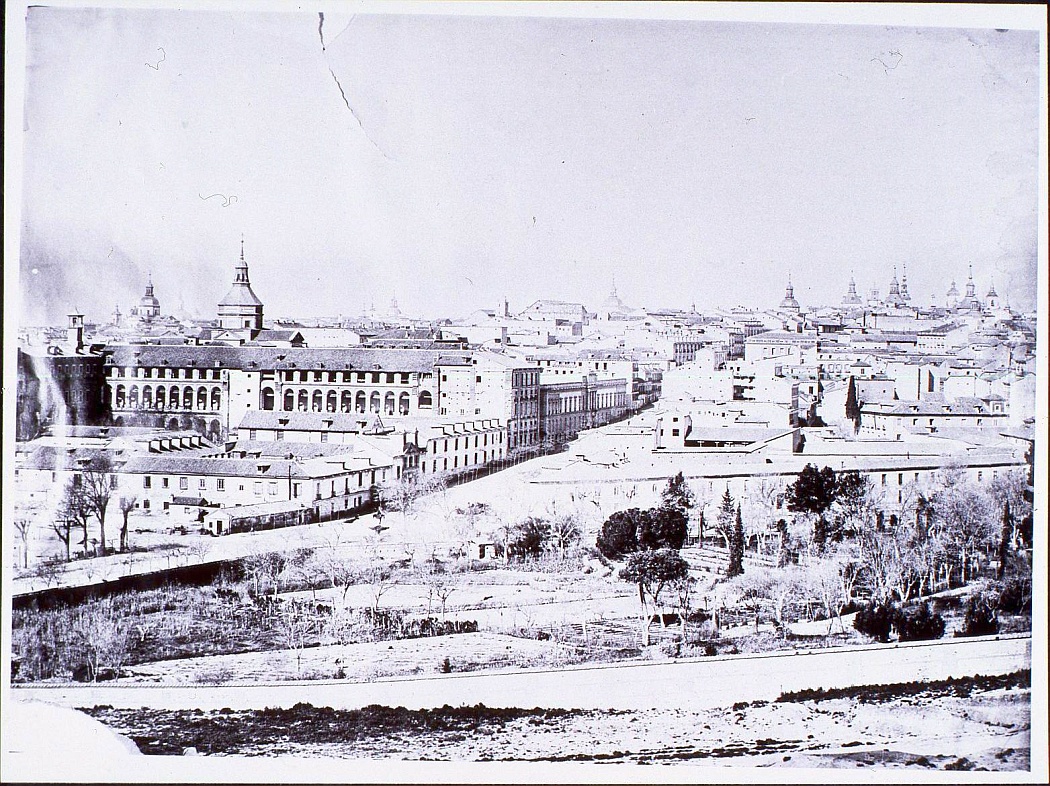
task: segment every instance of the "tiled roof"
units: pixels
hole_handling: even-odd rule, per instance
[[[361,433],[387,430],[379,416],[374,413],[337,413],[264,410],[247,410],[237,428],[242,429],[283,429],[291,431],[320,431]]]
[[[348,348],[308,348],[197,346],[186,345],[170,346],[129,345],[109,348],[104,353],[111,357],[114,365],[123,366],[225,368],[260,370],[277,369],[338,370],[382,370],[408,372],[432,372],[435,361],[440,357],[469,357],[469,352],[445,349],[441,350]]]

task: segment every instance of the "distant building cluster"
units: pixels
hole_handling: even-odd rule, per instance
[[[294,523],[349,515],[375,504],[378,485],[414,476],[451,476],[494,470],[509,461],[560,449],[583,432],[651,408],[653,452],[794,457],[837,434],[854,446],[865,440],[927,455],[933,445],[986,444],[990,438],[1027,438],[1035,407],[1035,320],[1003,305],[992,286],[980,300],[971,269],[961,298],[953,282],[943,305],[915,306],[905,270],[899,282],[895,269],[885,298],[874,287],[865,300],[852,279],[841,304],[807,308],[798,302],[790,277],[780,304],[765,310],[723,309],[707,312],[630,307],[613,290],[593,311],[584,304],[541,299],[514,313],[507,300],[459,319],[427,322],[404,316],[394,300],[388,313],[336,320],[265,320],[264,305],[251,286],[243,241],[231,288],[217,304],[216,319],[192,321],[165,315],[150,277],[140,302],[125,317],[118,307],[107,324],[87,324],[83,313],[71,313],[65,331],[23,332],[18,357],[18,425],[21,477],[37,495],[98,451],[107,452],[141,510],[182,512],[221,535],[262,521]]]

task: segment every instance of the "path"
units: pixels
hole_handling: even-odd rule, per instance
[[[374,704],[412,708],[482,704],[492,707],[528,707],[598,709],[694,709],[727,706],[739,701],[772,700],[785,691],[905,682],[977,675],[997,675],[1031,667],[1031,639],[1028,634],[779,653],[579,667],[554,670],[511,670],[356,683],[325,681],[213,686],[35,686],[12,688],[15,698],[39,699],[74,707],[108,704],[117,707],[198,708],[202,709],[288,707],[298,702],[348,709]]]

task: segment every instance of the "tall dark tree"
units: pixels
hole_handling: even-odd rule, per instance
[[[828,509],[835,503],[837,492],[837,483],[834,470],[826,466],[819,471],[814,464],[807,464],[799,475],[795,482],[788,487],[787,492],[788,509],[793,512],[807,513],[817,517],[814,527],[814,544],[818,552],[822,552],[828,529],[826,517]]]
[[[846,417],[852,421],[854,425],[854,433],[858,431],[861,424],[861,410],[854,377],[850,375],[848,386],[845,407],[845,411]]]
[[[638,522],[637,536],[638,544],[641,549],[648,549],[669,548],[677,550],[683,546],[687,535],[688,527],[686,513],[678,507],[668,507],[663,506],[646,511]]]
[[[547,539],[549,528],[548,522],[542,518],[529,517],[512,526],[507,541],[508,556],[524,559],[536,559],[540,557]]]
[[[745,543],[745,538],[742,517],[741,507],[737,505],[730,541],[729,556],[729,563],[727,569],[727,577],[731,578],[743,574],[744,570],[743,565],[743,559]]]
[[[628,510],[615,512],[605,521],[597,538],[596,545],[601,554],[610,559],[618,560],[629,554],[638,550],[638,540],[637,535],[638,525],[646,515],[639,508],[633,508]]]
[[[732,536],[732,531],[736,506],[733,498],[727,486],[721,501],[716,520],[716,529],[722,537],[727,551],[730,547],[730,543]]]
[[[1011,513],[1009,499],[1004,504],[1002,520],[1002,527],[998,552],[999,565],[998,572],[998,578],[1002,580],[1005,574],[1007,563],[1009,559],[1011,543],[1013,539],[1014,522]]]
[[[684,474],[680,471],[668,481],[667,485],[661,494],[661,507],[668,507],[678,509],[688,518],[690,510],[695,506],[695,495],[684,479]]]
[[[834,530],[829,530],[829,534],[837,540],[841,539],[843,527],[851,530],[864,523],[864,518],[872,513],[873,487],[870,479],[855,470],[841,472],[837,477],[835,495],[835,499],[842,514],[842,522],[837,522]]]

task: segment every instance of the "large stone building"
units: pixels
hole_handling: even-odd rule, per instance
[[[70,314],[66,342],[41,348],[19,348],[17,353],[16,426],[16,440],[33,439],[50,425],[95,425],[106,419],[108,402],[104,394],[104,359],[84,343],[84,315],[77,313]]]
[[[245,413],[254,410],[295,412],[374,413],[393,417],[435,413],[438,388],[434,364],[449,353],[424,350],[390,350],[355,347],[339,349],[279,348],[275,347],[129,345],[106,349],[106,395],[116,424],[166,426],[170,428],[191,428],[219,438],[238,426]]]

